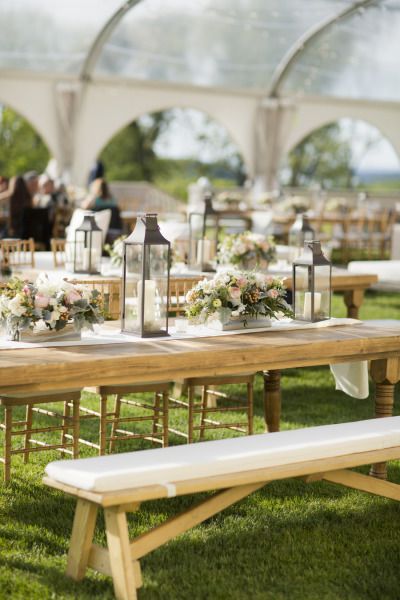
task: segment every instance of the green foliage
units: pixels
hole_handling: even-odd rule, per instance
[[[49,159],[49,152],[38,133],[33,128],[25,119],[10,108],[6,107],[0,107],[0,174],[9,177],[16,175],[20,175],[29,170],[36,170],[41,173],[45,168]]]
[[[202,176],[206,176],[213,182],[217,179],[224,181],[223,187],[242,184],[245,177],[244,165],[240,156],[225,135],[220,140],[221,132],[218,128],[219,137],[213,135],[214,129],[211,122],[198,139],[200,146],[209,147],[218,147],[221,151],[226,149],[226,158],[212,163],[203,162],[195,158],[180,159],[162,158],[156,154],[155,148],[156,144],[172,123],[175,115],[175,110],[168,110],[147,115],[130,124],[117,133],[102,151],[99,158],[104,162],[107,172],[107,178],[111,181],[116,180],[139,181],[144,180],[156,183],[160,188],[174,196],[184,200],[187,200],[187,186]]]
[[[398,193],[400,189],[400,179],[395,179],[391,180],[385,180],[375,181],[370,183],[366,183],[359,186],[361,189],[369,191],[390,192],[394,191],[394,192]]]
[[[327,188],[351,188],[353,175],[351,166],[352,152],[350,141],[343,138],[341,127],[337,122],[325,126],[313,132],[304,138],[290,153],[288,157],[288,165],[290,169],[290,178],[288,185],[295,187],[307,186],[313,183],[318,183]]]
[[[170,118],[167,111],[162,111],[131,123],[114,136],[101,153],[100,158],[107,167],[107,179],[112,180],[139,180],[153,181],[156,173],[163,173],[165,165],[157,157],[153,148],[155,142],[168,123]]]

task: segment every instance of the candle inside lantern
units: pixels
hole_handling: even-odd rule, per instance
[[[94,248],[91,249],[87,248],[83,248],[83,259],[82,263],[83,267],[83,270],[92,272],[96,272],[98,269],[98,251]],[[90,265],[89,263],[90,260]]]
[[[142,318],[142,314],[144,314],[143,322],[146,327],[150,326],[155,324],[156,318],[156,282],[153,280],[145,280],[144,295],[143,301],[144,305],[144,313],[143,313],[142,302],[142,281],[138,281],[137,287],[137,291],[139,308],[138,316],[139,320]]]
[[[312,316],[312,294],[314,297],[314,315],[320,311],[321,305],[321,293],[317,292],[311,293],[313,292],[306,292],[304,300],[304,318],[310,320],[311,320]]]

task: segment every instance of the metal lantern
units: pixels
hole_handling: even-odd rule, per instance
[[[291,254],[291,259],[294,260],[300,255],[304,247],[304,243],[307,241],[311,241],[315,239],[315,232],[309,222],[308,218],[305,214],[301,213],[297,215],[297,216],[295,221],[289,231],[289,237],[288,241]]]
[[[134,230],[123,242],[123,277],[121,323],[121,332],[132,333],[145,337],[168,336],[169,271],[171,255],[170,242],[163,237],[158,226],[156,214],[147,214],[138,216]]]
[[[85,215],[82,224],[75,230],[74,257],[74,273],[96,274],[100,274],[101,261],[103,242],[103,233],[96,223],[94,215]]]
[[[329,319],[331,315],[331,273],[332,267],[330,261],[323,255],[319,241],[312,241],[304,243],[304,252],[293,262],[293,308],[296,320],[315,322]]]
[[[204,212],[191,212],[189,215],[189,265],[202,271],[214,271],[212,263],[216,256],[218,240],[219,226],[219,212],[215,211],[212,205],[212,193],[206,193],[204,197]]]

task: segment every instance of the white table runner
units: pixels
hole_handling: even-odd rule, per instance
[[[220,331],[201,326],[189,326],[186,333],[177,333],[174,326],[169,328],[170,335],[165,337],[145,338],[130,334],[121,334],[116,324],[106,323],[95,327],[95,332],[84,330],[80,341],[64,341],[32,343],[26,342],[14,342],[4,339],[0,339],[0,349],[13,349],[74,346],[131,343],[138,344],[154,341],[163,341],[191,339],[210,337],[229,336],[250,333],[272,333],[286,331],[308,329],[316,329],[336,326],[362,324],[360,320],[345,318],[331,318],[331,319],[315,323],[301,322],[288,319],[277,321],[273,320],[271,327],[259,328],[245,328],[227,331]]]
[[[317,329],[336,326],[363,324],[363,322],[356,319],[342,318],[332,318],[328,320],[315,323],[307,323],[291,320],[273,321],[271,327],[252,329],[245,328],[232,331],[218,331],[202,326],[189,326],[187,333],[177,333],[174,327],[170,328],[170,337],[142,338],[133,335],[121,334],[116,325],[108,324],[96,326],[96,332],[82,331],[82,340],[76,341],[31,343],[25,342],[13,342],[0,338],[0,349],[30,349],[47,347],[80,346],[115,344],[127,343],[138,344],[155,341],[186,340],[192,340],[198,338],[228,336],[257,332],[267,334],[276,332],[309,329]],[[329,365],[336,382],[336,389],[340,390],[353,397],[362,399],[368,397],[369,391],[368,366],[366,361]]]

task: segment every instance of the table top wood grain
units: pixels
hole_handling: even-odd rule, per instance
[[[230,374],[362,360],[377,360],[400,356],[400,320],[398,325],[391,322],[387,324],[368,322],[357,325],[338,326],[321,329],[295,330],[284,332],[264,332],[185,340],[148,340],[137,343],[24,349],[0,350],[0,392],[9,393],[56,390],[109,384],[140,383],[160,381],[170,381],[195,376]]]

